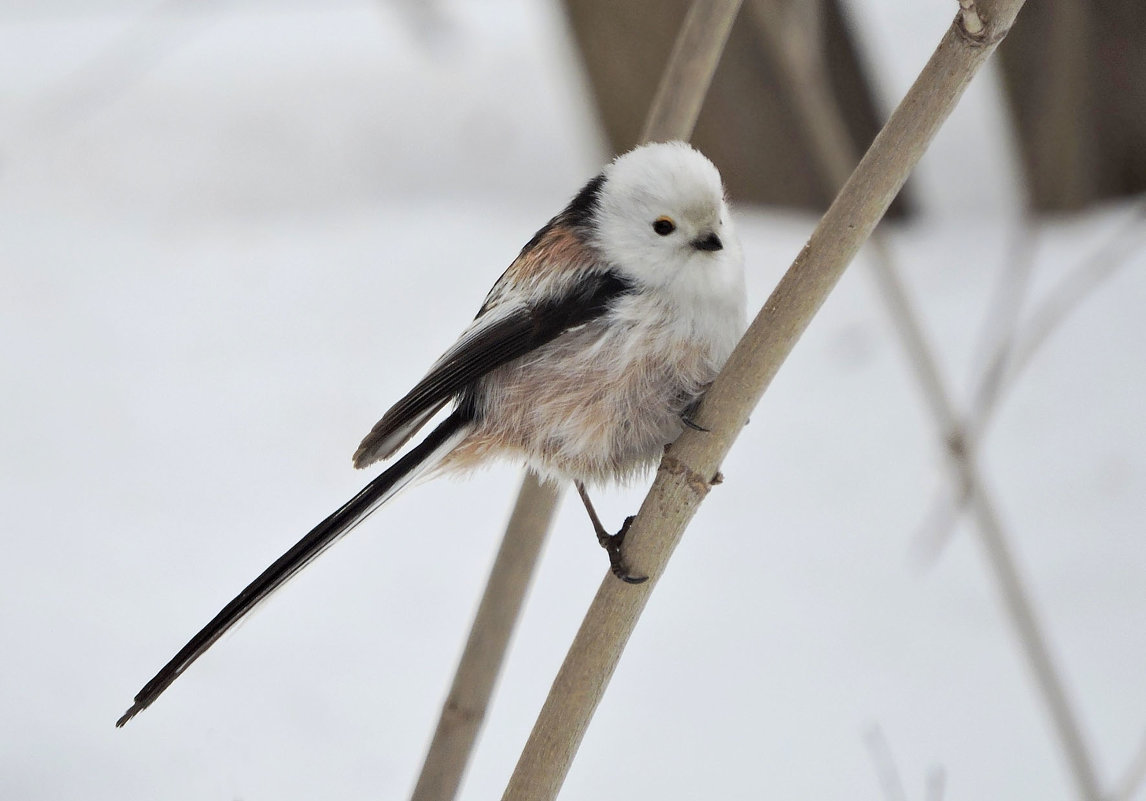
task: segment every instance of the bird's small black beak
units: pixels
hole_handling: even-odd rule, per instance
[[[713,232],[709,232],[708,234],[697,238],[691,242],[693,247],[699,250],[706,251],[718,251],[723,249],[723,245],[719,237]]]

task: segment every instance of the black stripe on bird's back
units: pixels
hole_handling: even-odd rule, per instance
[[[583,324],[604,314],[610,302],[619,297],[634,290],[633,284],[611,272],[588,276],[567,295],[539,305],[530,311],[531,320],[534,327],[533,338],[540,344],[551,340],[566,330]]]
[[[589,181],[568,204],[563,211],[554,217],[535,233],[522,249],[518,258],[532,250],[556,225],[566,225],[578,232],[583,241],[591,226],[600,204],[600,194],[605,181],[605,175],[601,173]]]
[[[580,228],[590,228],[600,204],[600,196],[605,180],[605,176],[602,172],[589,181],[578,193],[559,216],[569,225]]]
[[[471,342],[469,346],[438,366],[393,408],[402,412],[401,419],[451,395],[457,395],[462,406],[472,402],[465,397],[474,382],[498,367],[526,355],[556,338],[569,329],[586,323],[604,314],[612,300],[633,290],[633,285],[612,273],[587,275],[566,294],[493,323]]]

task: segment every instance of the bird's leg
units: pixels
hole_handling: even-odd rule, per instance
[[[709,433],[710,429],[704,427],[695,422],[690,415],[688,409],[681,414],[680,418],[682,422],[687,428],[704,433]]]
[[[685,426],[693,430],[705,433],[709,433],[710,429],[702,426],[695,421],[694,416],[703,398],[703,392],[684,408],[680,414],[680,419]],[[703,388],[706,390],[710,383]]]
[[[579,480],[574,483],[588,513],[599,543],[607,552],[609,559],[611,571],[621,580],[631,584],[637,584],[645,582],[648,576],[633,576],[624,563],[622,556],[622,547],[624,539],[634,519],[634,515],[626,518],[620,530],[615,534],[609,534],[604,528],[589,498],[584,484]]]

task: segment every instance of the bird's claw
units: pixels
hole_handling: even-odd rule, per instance
[[[697,423],[687,414],[682,414],[680,418],[682,422],[687,428],[704,433],[710,433],[710,429],[702,426]]]
[[[612,573],[624,582],[631,584],[639,584],[648,580],[648,576],[636,576],[630,573],[623,559],[622,548],[625,537],[634,519],[634,516],[628,516],[619,531],[615,534],[611,535],[603,533],[598,533],[599,544],[605,549],[608,555]]]

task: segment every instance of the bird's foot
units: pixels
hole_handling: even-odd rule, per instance
[[[619,531],[615,534],[609,535],[602,530],[597,532],[599,544],[605,549],[609,557],[610,567],[613,574],[626,583],[639,584],[647,581],[648,577],[633,575],[625,564],[622,553],[623,542],[635,517],[628,516]]]
[[[710,429],[702,426],[696,422],[688,413],[680,414],[680,418],[682,422],[687,428],[704,433],[710,433]]]

